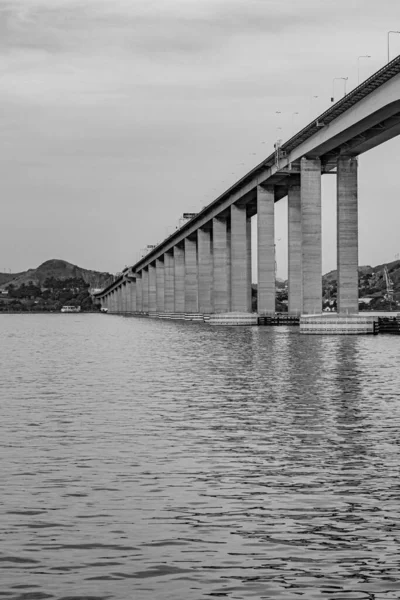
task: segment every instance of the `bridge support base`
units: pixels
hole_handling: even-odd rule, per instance
[[[377,333],[377,317],[370,315],[349,315],[327,314],[322,314],[318,315],[302,315],[300,318],[300,334],[318,334],[339,335],[372,334]]]

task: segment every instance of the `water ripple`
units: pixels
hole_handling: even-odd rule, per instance
[[[0,519],[0,597],[12,600],[127,600],[198,600],[202,598],[258,599],[391,600],[400,597],[399,557],[400,527],[400,404],[399,337],[306,337],[291,328],[261,328],[215,329],[202,325],[96,315],[2,315],[0,400],[1,492]]]

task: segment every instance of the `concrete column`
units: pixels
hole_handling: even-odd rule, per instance
[[[185,277],[185,313],[196,313],[199,311],[198,302],[198,278],[197,255],[197,243],[195,239],[184,238],[184,244]]]
[[[251,218],[247,218],[246,224],[247,232],[246,230],[247,248],[247,263],[248,285],[248,299],[249,311],[252,312],[252,242],[251,237],[252,233]]]
[[[230,308],[230,284],[229,259],[228,222],[226,218],[213,218],[213,248],[212,252],[213,264],[213,290],[212,299],[213,309],[215,313],[229,312]]]
[[[164,270],[164,261],[157,259],[156,262],[156,308],[157,312],[164,312],[164,295],[165,291]]]
[[[300,315],[302,311],[302,243],[301,210],[300,183],[295,182],[289,185],[288,196],[288,313],[295,316]]]
[[[249,299],[249,283],[247,253],[248,243],[247,238],[248,234],[248,230],[246,212],[246,207],[232,205],[231,208],[231,311],[250,312]]]
[[[136,312],[136,298],[137,300],[136,291],[136,279],[131,281],[130,282],[130,299],[128,311],[132,313]]]
[[[338,158],[337,169],[337,312],[344,314],[358,314],[358,177],[358,162],[356,157],[343,157]]]
[[[127,291],[126,298],[126,312],[131,314],[132,310],[132,289],[133,285],[131,281],[127,279],[126,286],[126,293]]]
[[[156,294],[156,274],[155,263],[153,263],[148,266],[149,272],[148,280],[149,300],[149,313],[155,313],[157,309]]]
[[[262,315],[275,313],[276,284],[275,279],[275,239],[274,216],[274,207],[275,195],[274,186],[257,186],[257,217],[258,245],[257,249],[258,259],[258,313]]]
[[[206,229],[198,229],[197,235],[198,253],[198,284],[199,306],[199,312],[203,314],[209,314],[213,312],[212,301],[213,269],[211,232],[211,228]]]
[[[120,313],[122,312],[122,284],[120,283],[118,288],[117,291],[117,312]]]
[[[174,313],[184,313],[185,309],[185,274],[184,251],[183,247],[175,246],[174,249]]]
[[[136,280],[136,311],[138,312],[142,312],[142,273],[144,272],[139,272],[141,273],[137,273]]]
[[[302,268],[303,314],[310,314],[321,313],[322,309],[322,251],[321,228],[321,165],[319,159],[311,159],[301,158],[301,195],[302,237]]]
[[[168,313],[173,313],[175,309],[174,304],[174,258],[172,253],[168,252],[164,254],[164,311]]]
[[[127,284],[128,283],[124,282],[121,285],[121,312],[126,313],[127,311],[127,299],[128,289]]]
[[[142,312],[148,313],[149,311],[149,291],[148,287],[149,275],[148,268],[144,268],[142,272]]]
[[[114,313],[118,313],[119,311],[119,304],[118,299],[119,301],[118,294],[118,289],[115,289],[113,293],[114,299]]]
[[[125,287],[125,299],[126,297],[125,304],[125,312],[127,313],[131,312],[131,307],[130,309],[131,303],[131,284],[129,280],[126,280]]]

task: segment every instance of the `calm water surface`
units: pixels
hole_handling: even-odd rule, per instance
[[[109,316],[107,315],[0,315],[0,598],[18,600],[127,599],[194,600],[216,597],[235,599],[400,599],[400,336],[330,337],[300,336],[296,328],[214,328],[204,325]]]

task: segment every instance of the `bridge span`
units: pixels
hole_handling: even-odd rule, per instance
[[[128,313],[180,318],[215,313],[251,313],[251,217],[257,214],[258,248],[258,315],[269,315],[275,313],[274,205],[283,198],[288,196],[288,311],[292,315],[321,313],[322,300],[321,178],[323,174],[334,174],[337,179],[337,230],[338,314],[357,314],[358,308],[358,155],[400,134],[400,55],[374,74],[282,145],[184,225],[160,243],[135,264],[126,269],[113,283],[96,296],[109,313]]]

